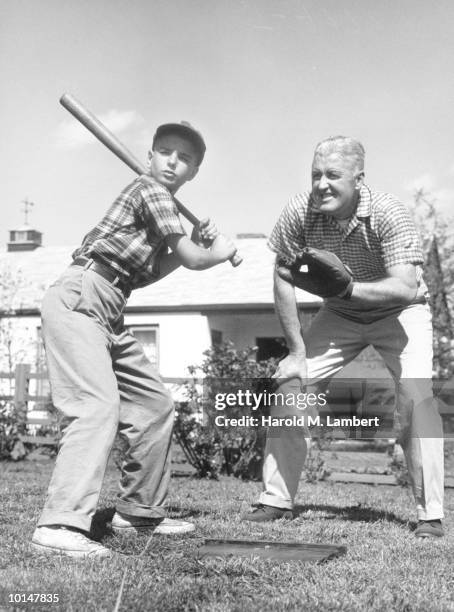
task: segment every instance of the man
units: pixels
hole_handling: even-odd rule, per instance
[[[396,383],[400,420],[402,427],[400,441],[405,455],[417,506],[418,523],[415,533],[417,537],[442,537],[443,463],[443,444],[441,420],[432,398],[432,324],[421,267],[423,260],[415,229],[406,209],[391,195],[371,191],[364,183],[364,150],[360,142],[340,135],[323,141],[316,147],[312,168],[312,191],[294,197],[283,211],[270,237],[269,245],[277,254],[274,282],[276,308],[289,350],[288,356],[280,362],[274,377],[281,379],[326,379],[338,372],[367,346],[372,345],[382,357]],[[262,521],[292,517],[292,507],[307,450],[303,429],[288,428],[281,431],[279,437],[268,437],[263,472],[264,488],[258,507],[244,518],[251,521]],[[303,339],[295,297],[294,284],[316,293],[319,280],[313,273],[299,271],[298,255],[306,248],[326,250],[336,255],[352,272],[341,290],[327,298]]]
[[[162,125],[157,129],[148,161],[149,175],[139,177],[125,188],[96,227],[87,234],[80,248],[74,252],[72,264],[46,293],[42,307],[43,331],[53,402],[66,418],[66,425],[44,508],[32,541],[37,550],[79,557],[109,556],[111,551],[87,537],[98,500],[109,454],[118,430],[127,443],[115,515],[112,522],[113,531],[132,534],[143,530],[157,533],[184,533],[195,529],[191,523],[165,518],[164,505],[170,477],[170,449],[173,421],[173,405],[169,394],[135,338],[123,327],[123,311],[131,290],[155,282],[181,265],[194,270],[203,270],[225,261],[235,253],[235,247],[229,239],[219,234],[209,219],[203,220],[188,239],[183,228],[173,196],[182,185],[196,176],[206,148],[202,135],[188,123]]]

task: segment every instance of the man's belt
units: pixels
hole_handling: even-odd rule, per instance
[[[116,287],[121,290],[125,297],[129,297],[131,290],[129,285],[119,273],[111,267],[92,258],[88,258],[81,256],[74,259],[71,265],[81,266],[86,269],[90,269],[97,273]]]

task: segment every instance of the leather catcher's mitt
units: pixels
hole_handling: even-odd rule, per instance
[[[293,285],[306,291],[324,298],[338,296],[343,297],[348,299],[351,295],[353,283],[351,270],[333,253],[329,251],[310,247],[305,247],[292,266],[288,266],[279,262],[277,266],[277,271],[280,277]],[[309,270],[306,272],[301,272],[300,267],[305,264]]]

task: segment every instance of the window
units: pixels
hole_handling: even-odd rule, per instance
[[[159,364],[158,339],[158,326],[137,326],[133,325],[129,326],[129,330],[135,337],[143,347],[146,356],[153,365],[158,368]]]
[[[223,340],[223,332],[212,328],[211,333],[211,340],[212,346],[219,346],[222,344]]]
[[[257,361],[265,360],[272,357],[279,358],[284,357],[288,352],[285,341],[284,337],[260,337],[256,339],[256,345],[258,348],[256,357]]]

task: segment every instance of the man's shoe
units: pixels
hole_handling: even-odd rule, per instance
[[[419,538],[444,537],[444,532],[440,518],[435,520],[420,520],[414,532],[415,537]]]
[[[195,525],[189,522],[170,518],[140,517],[123,514],[117,511],[112,520],[112,531],[117,534],[122,533],[130,534],[147,532],[155,534],[167,535],[188,533],[195,530]]]
[[[97,557],[109,557],[113,554],[111,550],[92,540],[76,529],[59,525],[53,526],[45,526],[37,527],[32,538],[32,547],[41,552],[65,555],[78,558],[88,557],[92,558]]]
[[[242,519],[246,521],[257,522],[263,522],[272,521],[280,519],[285,519],[289,520],[293,519],[293,512],[288,509],[280,508],[262,504],[260,504],[252,511],[244,515],[243,515]]]

